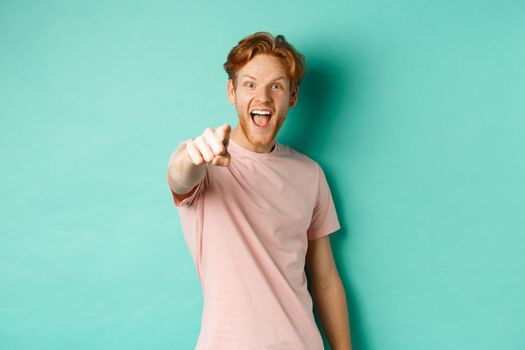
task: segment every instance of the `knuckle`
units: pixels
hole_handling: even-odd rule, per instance
[[[205,140],[202,136],[200,136],[196,138],[195,143],[200,151],[204,150],[207,146],[208,146],[206,141]]]
[[[203,163],[203,159],[200,157],[193,156],[191,157],[193,164],[198,165],[199,165]]]

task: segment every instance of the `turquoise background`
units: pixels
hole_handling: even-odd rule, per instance
[[[354,350],[525,349],[525,139],[525,3],[521,1],[267,1],[263,2],[89,1],[1,1],[0,6],[0,349],[192,349],[199,333],[202,296],[194,266],[184,241],[166,181],[167,159],[180,141],[227,122],[236,125],[236,114],[226,97],[226,74],[222,68],[228,51],[244,36],[260,30],[283,35],[307,56],[308,72],[299,92],[298,106],[291,110],[278,139],[311,156],[325,168],[343,228],[331,237],[335,257],[347,292]]]

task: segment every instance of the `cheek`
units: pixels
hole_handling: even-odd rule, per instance
[[[289,106],[289,100],[282,100],[282,102],[280,104],[280,109],[282,112],[286,112],[288,110]]]
[[[246,110],[246,106],[245,105],[241,103],[237,103],[236,108],[238,114],[241,115],[247,114]]]
[[[248,105],[247,101],[241,98],[240,98],[236,100],[236,107],[238,111],[244,111],[246,110]]]

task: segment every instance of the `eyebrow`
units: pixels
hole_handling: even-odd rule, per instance
[[[240,77],[242,78],[239,79],[249,78],[254,80],[258,80],[256,78],[246,74]],[[271,81],[284,80],[287,78],[285,76],[281,76],[279,77],[274,79]]]

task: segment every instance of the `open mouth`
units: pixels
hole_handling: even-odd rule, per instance
[[[250,112],[250,116],[252,120],[252,121],[257,128],[264,128],[269,125],[273,114],[272,111],[264,109],[255,109]]]

